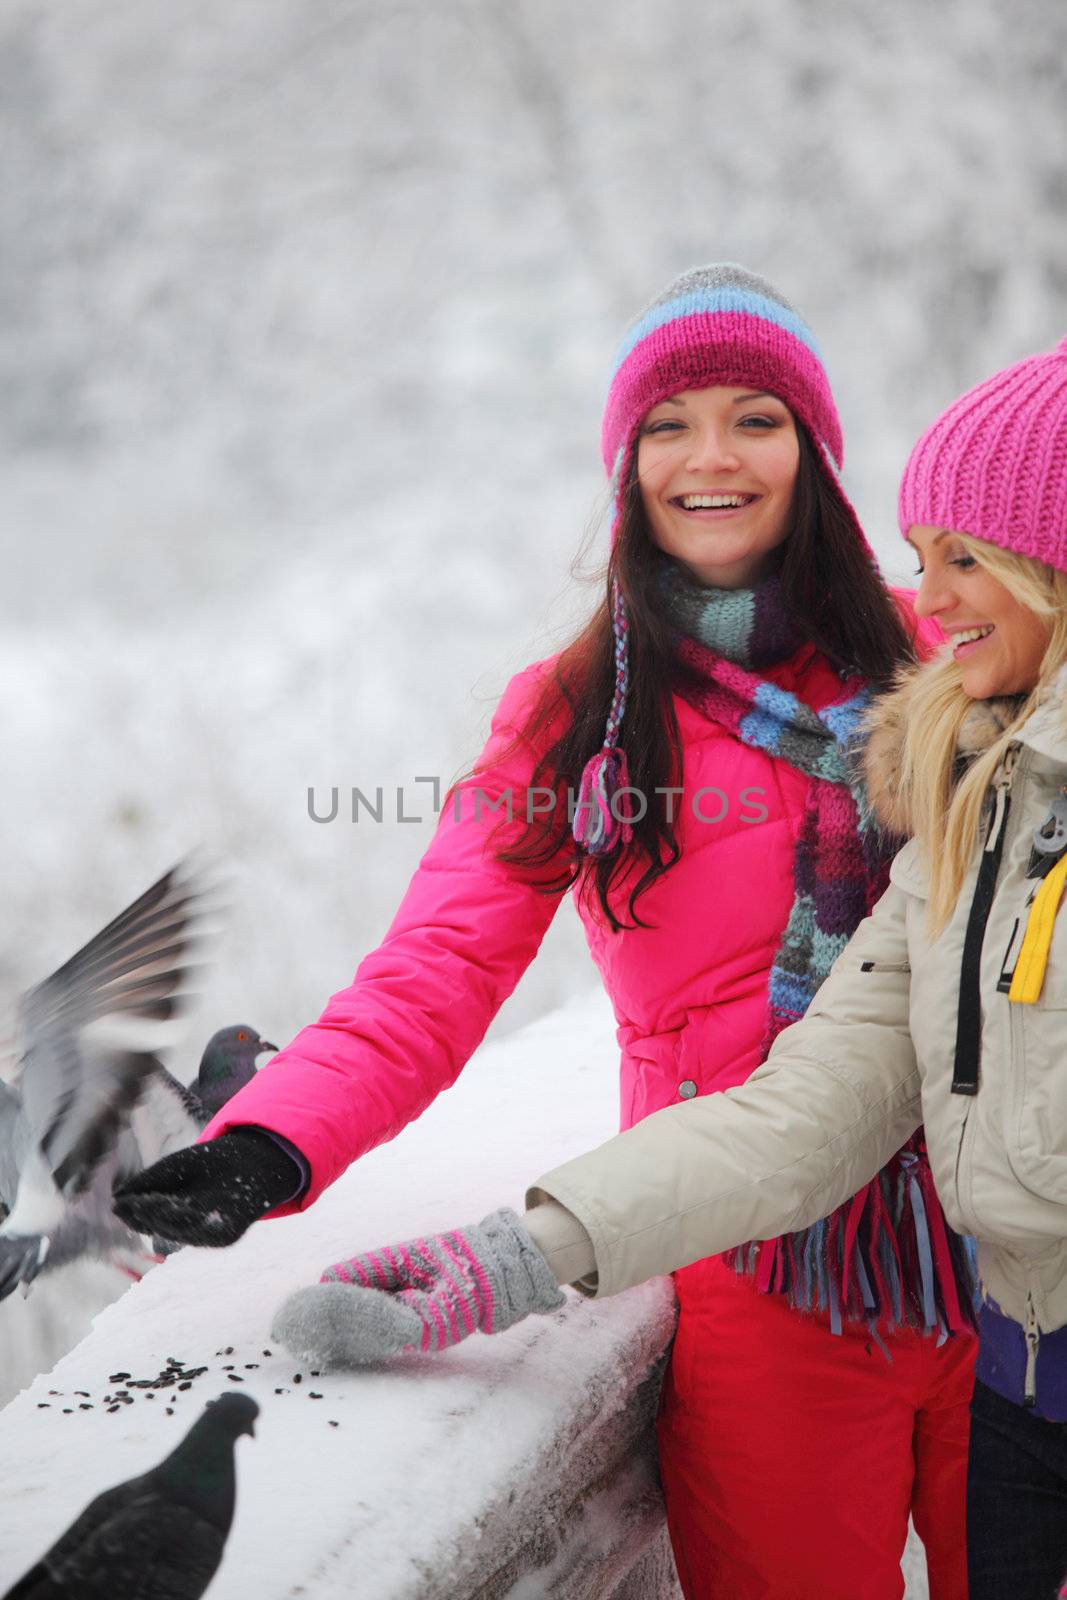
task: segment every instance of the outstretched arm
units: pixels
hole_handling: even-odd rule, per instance
[[[606,1295],[755,1238],[769,1237],[814,1223],[852,1195],[904,1144],[920,1121],[920,1077],[908,1027],[908,974],[902,890],[892,887],[840,957],[805,1019],[780,1035],[768,1060],[744,1086],[669,1108],[547,1175],[530,1192],[525,1220],[504,1212],[454,1232],[371,1251],[328,1269],[320,1286],[296,1292],[280,1309],[273,1333],[297,1353],[337,1365],[371,1365],[402,1349],[436,1350],[476,1331],[495,1332],[532,1312],[547,1312],[560,1303],[554,1285],[572,1281],[587,1294]]]
[[[128,1225],[181,1243],[230,1244],[258,1217],[304,1209],[357,1157],[395,1135],[455,1079],[535,954],[563,893],[558,887],[547,892],[539,885],[559,879],[566,861],[553,862],[534,878],[498,860],[500,842],[514,843],[525,829],[528,789],[537,754],[520,732],[547,673],[544,664],[513,679],[493,720],[493,731],[473,777],[447,802],[436,834],[382,943],[364,960],[351,984],[332,998],[317,1022],[306,1028],[211,1120],[198,1146],[156,1163],[120,1189],[115,1207]]]
[[[460,801],[446,803],[438,829],[381,944],[361,964],[350,986],[332,997],[318,1021],[304,1029],[227,1104],[204,1131],[205,1141],[249,1124],[279,1136],[300,1150],[310,1169],[308,1188],[287,1210],[304,1209],[356,1158],[396,1135],[454,1081],[536,953],[563,894],[546,892],[526,875],[496,859],[502,837],[514,843],[524,829],[527,790],[536,755],[519,733],[545,672],[534,668],[512,681],[494,718],[492,733],[472,780],[460,786]]]
[[[587,1231],[595,1259],[595,1273],[579,1286],[603,1296],[754,1239],[769,1238],[811,1225],[858,1192],[906,1141],[921,1121],[920,1074],[908,1026],[910,979],[905,931],[906,894],[892,885],[839,958],[805,1018],[779,1036],[768,1059],[744,1085],[660,1111],[614,1139],[543,1176],[528,1193],[529,1206],[552,1200]],[[530,1214],[534,1232],[553,1249],[561,1236],[558,1212],[539,1220],[536,1209]]]

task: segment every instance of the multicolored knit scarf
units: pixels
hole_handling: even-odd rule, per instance
[[[667,614],[678,629],[679,691],[695,708],[746,744],[785,761],[810,779],[794,862],[794,903],[772,966],[761,1060],[782,1030],[803,1016],[838,955],[887,887],[889,864],[901,842],[881,832],[868,807],[858,755],[862,721],[871,696],[862,678],[844,680],[840,699],[818,711],[759,675],[759,669],[787,659],[802,643],[775,575],[753,590],[704,590],[675,562],[664,562],[663,587]],[[905,1321],[943,1335],[973,1324],[974,1273],[968,1247],[944,1222],[920,1133],[854,1199],[809,1229],[740,1248],[731,1258],[736,1270],[753,1274],[760,1290],[784,1293],[796,1309],[829,1311],[832,1332],[840,1332],[843,1319],[893,1327]]]

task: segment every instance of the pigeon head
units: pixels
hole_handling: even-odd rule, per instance
[[[218,1029],[210,1038],[201,1058],[195,1090],[209,1115],[215,1115],[238,1090],[251,1080],[255,1073],[257,1056],[263,1052],[276,1050],[277,1046],[262,1038],[254,1028],[241,1024]]]
[[[260,1408],[249,1395],[238,1392],[225,1392],[209,1403],[181,1441],[155,1470],[154,1477],[168,1498],[195,1511],[197,1515],[226,1533],[234,1513],[236,1489],[234,1450],[237,1438],[242,1434],[252,1435],[254,1422]]]
[[[260,1410],[258,1403],[248,1394],[236,1392],[225,1392],[214,1400],[207,1403],[204,1415],[234,1439],[243,1433],[254,1437],[254,1424]]]

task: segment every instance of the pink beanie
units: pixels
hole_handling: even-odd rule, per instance
[[[671,282],[630,325],[615,359],[602,426],[601,451],[613,490],[612,543],[618,539],[641,421],[656,404],[685,390],[725,384],[764,389],[780,397],[809,432],[831,486],[851,522],[859,544],[870,552],[861,528],[839,480],[843,449],[840,421],[817,341],[801,316],[766,280],[731,262],[694,268]],[[612,595],[616,678],[602,746],[583,769],[573,827],[574,839],[589,856],[602,854],[630,838],[630,825],[618,811],[614,798],[628,787],[627,761],[620,739],[629,685],[628,621],[624,599],[616,583]]]
[[[927,429],[914,448],[904,472],[899,499],[899,522],[905,536],[912,526],[950,528],[1067,571],[1067,342],[1065,338],[1053,351],[1032,356],[994,375],[962,396]]]
[[[843,460],[840,422],[818,345],[805,322],[765,279],[729,262],[693,269],[673,281],[632,323],[617,354],[603,419],[601,447],[606,472],[615,475],[632,447],[639,424],[654,406],[683,390],[733,384],[765,388],[782,398],[839,469]]]

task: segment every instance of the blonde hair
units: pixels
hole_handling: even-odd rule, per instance
[[[997,738],[971,762],[962,776],[958,778],[957,753],[964,722],[976,703],[962,689],[962,669],[950,655],[917,675],[909,705],[898,784],[916,833],[923,841],[929,876],[928,935],[935,939],[950,918],[970,866],[981,821],[983,803],[999,765],[1024,722],[1049,695],[1058,672],[1067,661],[1067,573],[965,534],[957,535],[966,552],[1033,613],[1048,620],[1049,635],[1037,683],[1030,692],[1005,702],[1009,720]]]

